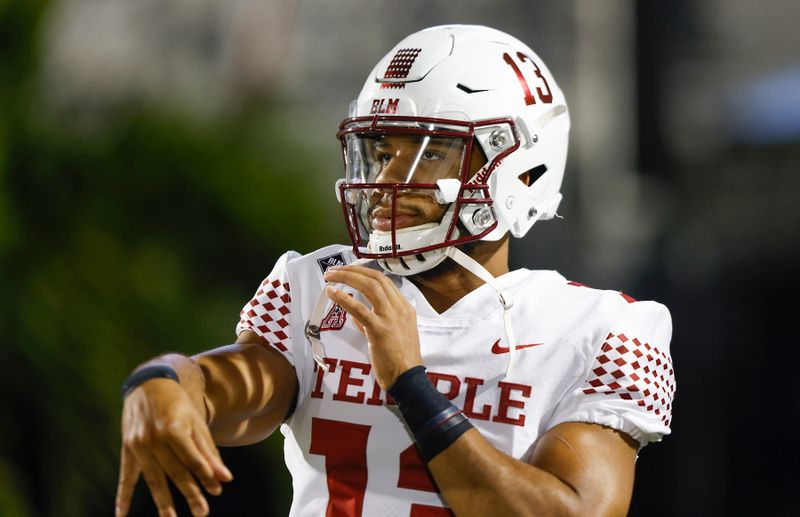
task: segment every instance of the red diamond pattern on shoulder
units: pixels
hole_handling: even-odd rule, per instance
[[[240,313],[241,320],[239,326],[251,329],[273,346],[282,352],[287,352],[287,347],[285,343],[289,340],[291,332],[289,326],[288,316],[291,312],[291,300],[289,284],[278,279],[266,278],[253,298]]]
[[[583,391],[587,395],[599,394],[618,397],[624,400],[635,400],[637,405],[658,416],[665,425],[669,427],[671,415],[671,407],[675,391],[674,373],[670,357],[653,346],[636,338],[630,339],[623,334],[610,333],[603,344],[600,353],[595,359],[587,384]]]

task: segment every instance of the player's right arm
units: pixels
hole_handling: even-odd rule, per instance
[[[273,432],[287,415],[294,400],[297,384],[294,368],[281,353],[267,345],[251,329],[240,332],[236,343],[191,357],[174,354],[161,356],[141,365],[166,364],[178,373],[180,384],[168,379],[149,379],[129,393],[123,405],[121,463],[115,515],[127,515],[134,487],[140,474],[144,477],[161,517],[176,515],[167,483],[169,477],[186,499],[194,515],[207,515],[209,506],[196,481],[200,482],[210,494],[218,495],[221,491],[221,482],[231,481],[232,476],[220,459],[216,445],[243,445],[259,441]]]

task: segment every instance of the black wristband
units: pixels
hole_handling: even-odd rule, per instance
[[[448,447],[462,434],[473,427],[464,414],[435,388],[428,378],[422,365],[405,371],[387,391],[396,402],[413,436],[422,457],[426,463]]]
[[[130,392],[144,382],[154,378],[165,378],[174,380],[175,382],[179,382],[178,376],[174,369],[165,365],[152,365],[140,369],[134,372],[124,380],[121,386],[121,395],[124,400]]]

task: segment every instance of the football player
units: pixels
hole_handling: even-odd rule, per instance
[[[653,301],[637,301],[619,292],[591,289],[551,271],[508,270],[509,237],[523,237],[535,222],[557,216],[570,121],[564,96],[543,61],[522,42],[497,30],[479,26],[440,26],[409,35],[378,62],[339,129],[346,174],[335,186],[352,244],[330,246],[306,255],[290,251],[282,256],[241,313],[236,343],[190,357],[168,354],[141,365],[123,384],[122,453],[116,515],[126,515],[136,479],[143,474],[161,516],[175,514],[167,482],[171,478],[197,516],[209,513],[201,487],[215,495],[231,477],[215,447],[256,443],[280,428],[285,437],[285,460],[293,479],[292,516],[599,515],[625,515],[631,499],[636,455],[643,446],[668,434],[675,386],[669,351],[672,326],[668,309]]]

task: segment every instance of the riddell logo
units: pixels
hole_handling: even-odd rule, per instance
[[[502,164],[502,160],[499,160],[495,163],[490,165],[479,171],[473,179],[468,184],[485,184],[492,172],[498,167]]]
[[[495,354],[502,354],[510,352],[510,347],[504,347],[500,345],[500,338],[492,346],[491,351]],[[539,346],[543,345],[545,343],[533,343],[529,344],[516,345],[515,350],[519,350],[532,347]]]
[[[393,249],[391,245],[379,245],[378,248],[379,251],[392,251]],[[401,249],[400,245],[398,244],[393,248],[398,250]]]

